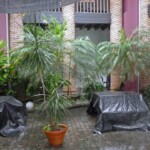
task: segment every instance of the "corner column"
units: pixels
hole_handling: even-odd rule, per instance
[[[22,14],[10,14],[9,23],[9,28],[10,38],[9,36],[10,40],[10,49],[15,49],[19,47],[23,44],[23,18]]]
[[[110,0],[110,5],[111,19],[110,34],[110,41],[114,43],[117,43],[119,40],[119,32],[117,31],[121,30],[122,26],[122,0]],[[120,71],[119,69],[114,71],[111,74],[111,82],[110,89],[113,90],[118,90],[120,86],[121,81],[120,80],[119,70]]]
[[[62,8],[63,15],[63,19],[67,24],[67,29],[65,33],[65,40],[68,41],[66,40],[71,40],[75,39],[75,4],[73,4],[75,3],[71,4]],[[71,59],[69,55],[66,55],[65,58],[64,62],[67,67],[67,70],[65,70],[65,75],[67,80],[69,80],[71,84],[67,89],[65,88],[64,87],[64,92],[68,92],[67,93],[72,95],[73,94],[76,92],[76,82],[72,75],[73,75],[73,70],[74,64]],[[72,48],[68,43],[66,43],[66,47],[68,48],[66,52],[71,54]]]

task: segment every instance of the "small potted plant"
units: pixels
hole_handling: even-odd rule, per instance
[[[60,122],[67,111],[71,103],[70,102],[59,90],[62,86],[70,84],[69,83],[68,81],[63,79],[60,74],[50,74],[45,84],[46,88],[46,94],[45,99],[39,107],[40,109],[46,113],[47,117],[49,123],[43,127],[43,131],[47,137],[50,145],[54,146],[58,146],[62,144],[66,131],[67,133],[68,127],[66,124],[61,124]]]

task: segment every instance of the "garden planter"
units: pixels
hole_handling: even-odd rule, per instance
[[[50,131],[44,130],[44,134],[47,136],[49,144],[52,146],[58,146],[62,144],[64,139],[65,133],[67,132],[68,128],[68,126],[63,124],[60,124],[61,128],[61,130],[59,131]]]

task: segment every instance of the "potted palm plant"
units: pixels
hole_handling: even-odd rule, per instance
[[[55,18],[52,18],[52,23],[47,23],[44,28],[44,29],[36,24],[32,25],[30,24],[25,26],[24,39],[22,46],[17,49],[12,53],[13,61],[16,67],[21,78],[28,79],[36,88],[37,86],[42,87],[43,102],[37,107],[44,112],[45,112],[49,123],[42,129],[48,138],[50,138],[49,143],[54,146],[58,146],[62,143],[63,139],[59,140],[58,141],[58,137],[65,137],[62,135],[51,137],[56,134],[57,135],[61,133],[65,133],[68,127],[65,125],[60,124],[60,120],[62,119],[62,115],[66,112],[68,107],[70,103],[65,96],[61,94],[60,89],[64,86],[70,85],[68,81],[64,79],[64,48],[65,50],[64,43],[64,32],[66,28],[66,24],[64,23],[60,24]]]
[[[40,109],[46,113],[48,124],[43,127],[43,131],[47,137],[50,145],[54,146],[58,146],[62,144],[65,134],[68,129],[68,126],[65,124],[60,124],[60,122],[64,116],[64,114],[68,111],[68,107],[71,105],[70,100],[62,94],[59,90],[63,84],[63,86],[67,86],[68,85],[68,81],[63,79],[61,75],[59,74],[50,74],[48,78],[46,80],[46,100],[42,102],[39,106],[39,110]]]

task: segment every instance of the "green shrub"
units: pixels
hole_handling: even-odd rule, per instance
[[[150,103],[150,85],[148,85],[143,91],[143,96],[145,100],[149,105]]]
[[[86,83],[83,88],[83,92],[85,92],[85,97],[88,98],[89,98],[90,95],[94,92],[100,92],[104,91],[104,87],[100,82],[96,81],[94,82]]]
[[[5,43],[2,41],[0,41],[0,88],[1,86],[0,90],[0,94],[3,95],[13,94],[14,92],[11,87],[15,85],[16,83],[17,76],[14,68],[16,68],[11,64],[9,63],[10,59],[9,61],[10,58],[6,55],[4,50],[5,46]]]

